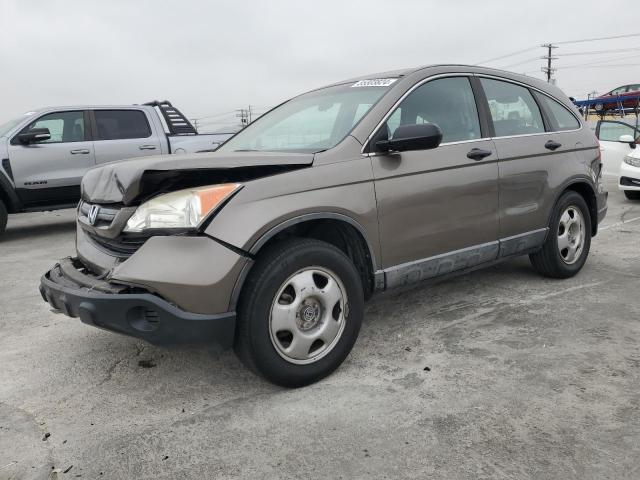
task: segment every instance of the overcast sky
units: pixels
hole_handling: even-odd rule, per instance
[[[197,0],[166,1],[160,0],[0,0],[0,123],[27,110],[51,105],[139,103],[154,99],[169,99],[191,118],[219,114],[252,105],[262,110],[298,93],[342,79],[374,72],[433,63],[476,63],[543,43],[640,32],[635,0],[561,1],[393,0],[380,1],[324,0],[215,1]],[[570,95],[581,98],[594,89],[602,93],[618,85],[640,82],[640,37],[564,45],[555,54],[638,47],[637,50],[605,55],[577,55],[558,59],[558,85]],[[545,53],[540,48],[488,64],[497,68],[532,60],[509,68],[536,76],[543,61],[535,58]],[[566,66],[599,61],[623,66],[562,69]],[[234,122],[234,114],[206,119],[210,122]],[[209,123],[210,130],[219,124]]]

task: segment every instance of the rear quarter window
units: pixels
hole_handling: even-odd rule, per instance
[[[543,94],[536,94],[538,100],[546,110],[548,115],[552,116],[551,121],[554,123],[553,130],[558,131],[574,130],[580,128],[580,123],[576,118],[565,106],[553,99]]]

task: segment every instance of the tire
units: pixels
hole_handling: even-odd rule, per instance
[[[317,381],[332,373],[346,358],[354,345],[360,329],[364,308],[364,296],[361,278],[355,266],[345,254],[331,244],[313,239],[294,238],[280,242],[260,254],[244,285],[239,302],[234,350],[245,365],[271,382],[284,387],[301,387]],[[322,336],[310,343],[310,338]]]
[[[626,190],[624,190],[624,194],[628,200],[640,200],[640,191]]]
[[[530,260],[535,270],[544,276],[552,278],[568,278],[574,276],[580,271],[587,259],[590,247],[591,237],[591,219],[588,207],[583,197],[575,191],[567,191],[561,196],[556,205],[552,216],[546,241],[541,250],[530,255]]]
[[[0,234],[1,236],[4,232],[7,224],[8,217],[8,213],[6,207],[2,201],[0,199]]]

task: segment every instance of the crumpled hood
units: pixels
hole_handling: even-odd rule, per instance
[[[130,205],[140,197],[160,192],[219,183],[216,179],[236,178],[251,171],[250,177],[256,178],[270,174],[277,170],[272,167],[282,167],[301,168],[313,164],[313,154],[271,152],[215,152],[178,155],[154,156],[112,162],[90,169],[82,179],[82,198],[86,201],[103,204],[116,203]]]

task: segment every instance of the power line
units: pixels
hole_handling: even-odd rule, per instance
[[[560,54],[557,56],[573,56],[590,55],[594,55],[610,53],[621,53],[640,50],[640,47],[631,47],[633,48],[615,49],[602,50],[583,52],[573,52],[564,54]]]
[[[575,40],[571,40],[558,42],[554,42],[555,45],[566,44],[576,43],[580,43],[605,40],[625,38],[635,37],[639,37],[640,33],[632,33],[634,34],[629,34],[610,36],[604,37],[590,38]]]
[[[600,68],[619,67],[640,66],[640,63],[628,63],[626,64],[618,64],[596,65],[578,65],[563,67],[564,69],[583,68]]]
[[[233,111],[215,114],[207,115],[205,116],[193,117],[196,118],[199,120],[203,119],[219,117],[236,113],[236,110],[233,110]]]
[[[533,47],[530,47],[525,49],[519,50],[515,52],[500,56],[489,59],[481,62],[477,62],[476,65],[480,65],[493,62],[499,60],[506,58],[537,49],[539,47],[537,46]]]
[[[621,60],[625,60],[638,57],[640,56],[640,52],[636,54],[623,56],[619,57],[611,58],[605,60],[591,61],[586,63],[582,63],[566,65],[562,65],[558,68],[565,68],[582,66],[601,65],[605,65],[611,62],[617,62]]]
[[[529,59],[518,62],[501,67],[499,67],[504,69],[513,67],[527,63],[540,60],[540,57],[538,56],[535,57],[529,58]]]
[[[553,46],[569,44],[608,40],[635,37],[640,37],[640,33],[630,33],[632,34],[627,34],[599,37],[586,38],[573,40],[568,40],[559,42],[555,42],[551,44]],[[480,65],[489,63],[514,56],[534,50],[540,47],[535,46],[519,50],[503,55],[495,57],[476,63],[476,65]],[[582,55],[606,53],[612,53],[626,51],[633,51],[630,49],[620,49],[618,50],[613,50],[593,52],[580,52],[565,54],[562,56],[573,55]],[[523,61],[508,65],[501,68],[508,68],[526,63],[532,60]],[[544,45],[547,49],[549,44]],[[551,68],[548,64],[546,68]],[[545,59],[550,55],[549,53]]]

